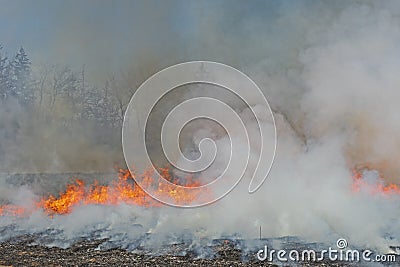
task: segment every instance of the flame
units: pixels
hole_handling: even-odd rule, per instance
[[[362,165],[358,165],[352,169],[353,176],[352,174],[353,179],[352,190],[354,192],[360,192],[361,190],[366,191],[374,195],[378,194],[383,195],[400,195],[400,186],[396,184],[392,183],[385,184],[385,178],[382,173],[375,169],[376,168],[371,168],[369,164],[364,164]],[[379,177],[377,182],[373,183],[368,182],[363,179],[363,175],[364,171],[369,171],[375,170],[379,172]]]
[[[33,207],[29,208],[10,204],[0,206],[0,216],[22,216],[27,215],[38,209],[45,211],[49,216],[53,216],[57,214],[69,214],[76,206],[93,204],[102,205],[117,205],[121,203],[145,207],[159,207],[164,205],[155,200],[144,191],[141,187],[136,184],[130,171],[126,169],[119,169],[118,179],[112,182],[108,185],[100,185],[96,180],[88,187],[82,180],[77,179],[72,183],[67,185],[66,190],[60,193],[58,197],[52,195],[45,197],[34,203]],[[385,184],[385,180],[381,172],[377,181],[372,183],[363,179],[363,172],[369,170],[375,170],[366,164],[356,166],[352,170],[353,176],[352,191],[355,192],[366,191],[372,194],[391,195],[395,194],[400,195],[400,186],[392,183]],[[194,202],[204,195],[204,189],[194,190],[189,194],[182,188],[164,184],[158,184],[156,194],[170,197],[175,203],[183,205]],[[167,180],[174,184],[180,184],[179,180],[170,174],[170,167],[158,168],[158,172]],[[153,185],[155,182],[153,178],[154,170],[147,170],[142,175],[144,185]],[[186,176],[184,187],[197,187],[202,186],[200,182],[195,180],[193,176]],[[207,196],[211,192],[206,192]]]
[[[22,216],[25,212],[25,208],[15,205],[2,205],[4,206],[0,206],[0,216],[6,216],[4,215],[13,216]]]
[[[41,209],[51,216],[58,214],[69,214],[77,205],[87,205],[91,204],[106,205],[115,205],[122,203],[146,207],[161,207],[163,204],[155,200],[150,196],[139,186],[135,183],[130,171],[123,169],[119,169],[118,179],[107,185],[100,185],[96,180],[92,184],[88,186],[80,179],[75,179],[74,183],[69,184],[64,192],[60,193],[58,197],[52,195],[43,198],[35,203],[34,208]],[[165,195],[171,198],[175,203],[184,205],[195,202],[199,198],[204,195],[205,189],[194,190],[189,194],[182,188],[171,185],[159,184],[156,193],[159,195]],[[33,211],[23,207],[12,205],[4,205],[0,207],[0,216],[5,215],[20,216],[31,213]],[[169,167],[159,168],[159,173],[166,179],[174,184],[178,183],[177,179],[171,177]],[[153,185],[154,181],[153,177],[154,171],[150,170],[144,172],[142,176],[143,182],[147,185]],[[200,182],[194,180],[192,176],[188,176],[184,185],[186,187],[195,187],[202,186]],[[206,195],[210,194],[206,190]]]

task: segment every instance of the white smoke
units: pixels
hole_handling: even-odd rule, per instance
[[[188,231],[196,238],[214,238],[238,235],[247,239],[257,238],[260,225],[263,237],[299,236],[309,241],[318,241],[332,243],[339,237],[346,238],[351,245],[386,251],[391,244],[398,245],[400,241],[399,222],[399,197],[351,192],[352,178],[351,168],[358,164],[373,164],[385,175],[385,182],[400,182],[398,167],[400,137],[400,124],[397,115],[399,111],[400,81],[398,73],[400,62],[398,47],[400,39],[400,22],[398,2],[378,2],[321,3],[311,7],[307,4],[298,4],[295,9],[284,4],[278,8],[277,18],[267,23],[256,17],[238,26],[237,31],[246,33],[247,39],[242,41],[233,31],[225,34],[227,41],[238,41],[221,54],[225,62],[238,65],[264,89],[274,110],[278,134],[278,146],[276,159],[269,177],[261,189],[254,194],[246,193],[250,177],[245,177],[241,183],[226,197],[212,205],[196,209],[180,209],[168,207],[147,210],[142,208],[121,205],[117,207],[79,207],[70,214],[50,218],[38,212],[28,218],[14,221],[22,231],[42,232],[48,229],[62,229],[57,245],[63,245],[89,232],[94,233],[97,227],[101,233],[98,238],[113,237],[126,246],[146,233],[152,233],[155,238],[148,241],[153,245]],[[206,42],[225,50],[213,42],[217,37],[221,28],[211,24],[221,22],[220,13],[208,24],[199,26],[201,33],[206,31]],[[254,56],[259,61],[245,60],[240,65],[241,56],[235,57],[235,51],[253,45],[246,42],[256,42]],[[8,226],[10,218],[0,218],[1,226]],[[215,135],[223,148],[224,136]],[[272,121],[262,121],[264,127],[272,127]],[[205,134],[200,132],[193,132],[194,139]],[[209,52],[208,57],[218,52]],[[239,108],[243,115],[247,111]],[[135,229],[134,224],[142,225]]]
[[[397,162],[399,143],[399,124],[395,118],[398,111],[398,91],[399,81],[397,73],[399,65],[397,46],[400,37],[398,16],[391,3],[382,4],[372,3],[358,4],[354,3],[334,11],[322,9],[323,13],[315,16],[322,19],[318,25],[308,25],[301,39],[293,42],[302,42],[300,50],[293,58],[292,67],[287,61],[282,69],[272,54],[270,60],[276,64],[267,61],[251,67],[250,71],[256,69],[256,80],[264,86],[266,94],[272,96],[272,106],[285,115],[276,114],[278,132],[278,143],[277,158],[269,178],[261,190],[253,195],[247,193],[248,177],[230,194],[203,213],[212,214],[211,219],[203,226],[211,232],[220,235],[233,235],[238,232],[246,237],[257,237],[257,225],[262,225],[265,236],[280,236],[291,235],[328,242],[338,237],[346,237],[351,244],[384,249],[399,242],[400,234],[397,230],[393,231],[393,225],[398,224],[398,196],[372,196],[368,194],[355,194],[351,191],[352,179],[351,168],[359,164],[373,164],[384,174],[385,182],[400,182]],[[289,11],[278,21],[284,25],[300,19],[297,13]],[[313,21],[315,17],[303,7],[299,13],[304,12],[312,17],[303,19]],[[175,225],[180,222],[173,220]],[[267,121],[265,125],[273,124]]]

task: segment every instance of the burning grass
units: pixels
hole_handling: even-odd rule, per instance
[[[151,197],[139,186],[135,182],[130,171],[126,169],[118,169],[118,179],[112,182],[108,185],[102,185],[96,180],[92,183],[88,185],[81,179],[76,178],[74,182],[67,185],[66,190],[57,196],[52,195],[42,198],[34,203],[33,208],[28,208],[10,204],[0,206],[0,216],[25,216],[36,210],[40,209],[44,211],[50,216],[57,214],[69,214],[77,205],[88,205],[92,204],[103,205],[116,205],[123,203],[145,207],[160,207],[164,205]],[[400,195],[400,186],[392,183],[386,184],[383,175],[378,171],[372,169],[367,164],[357,166],[352,169],[352,191],[356,193],[363,191],[373,195]],[[185,204],[192,203],[204,196],[204,189],[194,190],[189,194],[182,190],[177,189],[171,185],[157,184],[154,178],[154,171],[149,170],[141,174],[142,181],[149,186],[155,186],[157,189],[157,194],[167,196],[172,199],[174,203],[185,205]],[[181,183],[177,178],[172,176],[169,167],[163,167],[158,170],[163,177],[175,185]],[[195,187],[202,186],[200,182],[188,176],[184,185],[186,187]],[[366,171],[376,171],[379,177],[373,181],[369,181],[363,178]],[[209,195],[211,192],[205,192]]]
[[[375,170],[368,165],[370,164],[365,164],[354,167],[352,171],[353,175],[352,191],[355,192],[365,191],[373,195],[400,195],[400,186],[396,184],[392,183],[386,183],[385,178],[383,174],[377,170]],[[366,179],[364,179],[364,174],[367,172],[375,172],[376,179],[369,181]]]
[[[119,169],[118,174],[118,179],[112,182],[108,185],[101,185],[95,180],[91,185],[86,185],[84,181],[80,179],[76,179],[73,183],[67,185],[66,190],[60,193],[58,197],[52,195],[45,197],[34,203],[34,209],[28,209],[21,206],[11,205],[6,205],[0,206],[0,215],[24,216],[30,213],[36,209],[41,209],[51,216],[58,214],[68,214],[78,205],[87,205],[91,204],[106,205],[116,205],[123,203],[145,207],[159,207],[164,205],[150,196],[139,186],[135,182],[130,171],[126,169]],[[171,184],[157,184],[155,177],[154,171],[149,170],[144,172],[141,177],[143,182],[149,186],[155,186],[157,189],[155,193],[169,197],[175,203],[184,205],[189,203],[193,203],[206,193],[210,193],[203,189],[192,190],[190,194],[186,193],[181,186],[177,188]],[[177,178],[173,178],[170,174],[170,168],[159,168],[159,171],[163,177],[174,184],[178,183]],[[202,184],[195,180],[191,177],[187,177],[184,187],[197,187]]]

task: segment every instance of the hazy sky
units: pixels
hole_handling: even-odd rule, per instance
[[[215,55],[221,55],[222,48],[233,45],[227,38],[233,31],[238,38],[245,38],[246,30],[241,26],[250,18],[258,18],[258,23],[264,23],[275,16],[281,3],[274,1],[253,1],[249,2],[213,1],[114,1],[95,0],[79,1],[40,0],[36,1],[22,0],[7,1],[1,0],[0,19],[0,42],[8,56],[12,56],[21,45],[25,47],[34,64],[50,63],[65,64],[79,67],[85,64],[89,75],[94,79],[123,67],[133,65],[136,60],[150,57],[154,60],[163,61],[167,64],[192,59],[215,59]]]

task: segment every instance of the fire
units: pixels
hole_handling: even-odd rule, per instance
[[[4,206],[0,206],[0,216],[8,215],[15,216],[21,216],[25,213],[25,209],[22,207],[14,205],[2,205]]]
[[[352,169],[353,177],[352,192],[358,192],[362,190],[366,190],[368,192],[372,194],[391,195],[400,194],[400,186],[393,183],[385,184],[385,180],[383,174],[379,173],[378,181],[374,183],[369,183],[363,179],[363,171],[369,171],[373,170],[368,164],[360,165]]]
[[[139,186],[135,183],[129,170],[120,169],[117,180],[108,185],[99,185],[97,181],[88,186],[81,179],[75,179],[74,183],[68,185],[65,191],[61,193],[58,197],[51,195],[40,200],[33,205],[38,209],[41,209],[51,216],[58,214],[67,214],[71,212],[73,208],[79,205],[87,205],[91,204],[106,205],[115,205],[122,203],[146,207],[159,207],[164,205],[151,197]],[[200,195],[200,193],[204,193],[204,189],[195,190],[190,194],[179,188],[177,189],[173,186],[158,184],[157,193],[161,195],[165,195],[173,199],[176,204],[186,204],[194,202]],[[0,215],[4,215],[21,216],[33,211],[25,209],[27,208],[11,205],[0,206]],[[153,177],[154,171],[149,170],[143,173],[143,181],[148,185],[153,185],[154,181]],[[179,182],[172,178],[169,168],[160,168],[159,172],[161,173],[163,177],[173,183]],[[198,181],[194,181],[192,177],[188,176],[186,180],[185,187],[197,187],[201,185]]]
[[[130,171],[126,169],[119,169],[118,179],[112,182],[108,185],[100,185],[96,180],[90,185],[86,185],[82,180],[77,179],[72,183],[67,185],[66,190],[57,197],[52,195],[45,197],[34,203],[33,208],[28,208],[11,204],[0,206],[0,216],[23,216],[32,212],[36,209],[41,209],[51,216],[58,214],[69,214],[77,205],[88,205],[92,204],[103,205],[117,205],[121,203],[145,207],[159,207],[164,205],[151,197],[139,186],[135,183]],[[372,194],[392,195],[396,194],[400,195],[400,186],[396,184],[386,184],[383,175],[379,174],[378,181],[369,182],[362,178],[364,171],[373,170],[367,165],[353,167],[353,178],[352,191],[357,192],[364,190]],[[167,196],[174,200],[175,203],[187,204],[195,201],[204,193],[204,189],[194,190],[189,194],[182,189],[163,184],[158,184],[157,189],[157,194]],[[170,169],[166,167],[158,170],[163,177],[174,184],[180,184],[180,181],[170,175]],[[155,183],[153,177],[154,171],[149,170],[142,173],[143,182],[148,185],[152,185]],[[201,186],[200,182],[195,180],[192,176],[187,176],[184,186],[189,187],[196,187]]]

